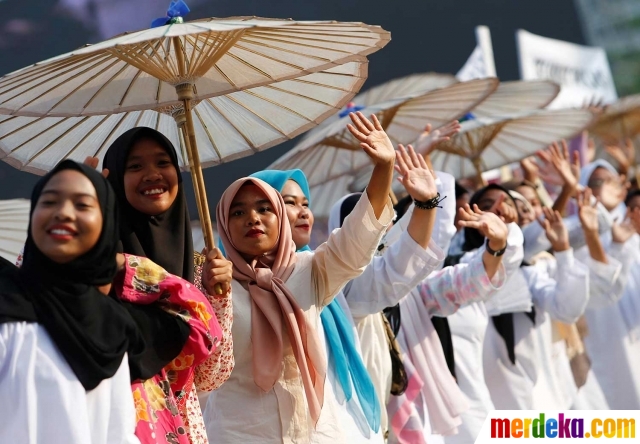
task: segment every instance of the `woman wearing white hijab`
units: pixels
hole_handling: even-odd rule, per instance
[[[627,211],[623,200],[624,192],[618,172],[605,160],[598,160],[584,167],[581,176],[581,183],[593,189],[594,194],[609,211],[613,219],[617,221],[610,233],[601,236],[602,242],[610,257],[622,264],[620,274],[614,285],[610,286],[601,304],[589,307],[585,314],[590,331],[585,340],[585,345],[592,362],[592,369],[611,409],[640,410],[640,338],[638,331],[640,322],[637,283],[634,271],[640,249],[639,237],[631,228],[623,224]]]

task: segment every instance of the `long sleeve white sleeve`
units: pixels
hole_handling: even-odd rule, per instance
[[[523,272],[528,281],[534,304],[538,308],[548,313],[552,319],[569,324],[576,322],[583,313],[587,306],[589,298],[589,272],[588,267],[574,259],[573,250],[554,253],[557,261],[557,270],[555,274],[555,279],[539,267],[534,266],[524,267]]]
[[[378,312],[387,307],[395,305],[404,297],[421,281],[433,271],[438,268],[445,257],[444,253],[432,240],[426,250],[414,241],[407,231],[401,233],[400,239],[384,252],[382,256],[375,257],[362,274],[345,287],[344,294],[354,318],[358,318]]]
[[[352,212],[344,221],[342,227],[333,231],[326,242],[320,245],[313,253],[313,279],[317,287],[316,292],[318,299],[315,303],[320,307],[327,305],[346,283],[360,275],[369,264],[389,223],[391,223],[394,214],[390,200],[378,220],[365,191]]]
[[[437,177],[436,184],[438,192],[442,197],[447,196],[441,203],[442,208],[437,208],[436,218],[432,234],[431,239],[440,249],[446,253],[449,249],[450,242],[456,232],[454,222],[456,210],[455,203],[455,179],[451,174],[440,172],[436,172]],[[388,248],[400,239],[401,234],[407,230],[407,228],[415,207],[412,203],[409,208],[402,217],[393,226],[384,237],[382,243],[383,247],[379,252],[380,255]]]
[[[524,256],[525,260],[529,261],[540,252],[549,250],[551,246],[542,227],[539,223],[534,222],[523,228],[524,242]],[[586,240],[584,234],[578,215],[573,215],[563,219],[569,235],[569,242],[571,247],[576,251],[586,245]],[[601,203],[598,203],[596,207],[598,211],[598,229],[601,234],[610,230],[612,226],[613,222],[611,215]]]

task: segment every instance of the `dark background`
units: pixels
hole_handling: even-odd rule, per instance
[[[203,0],[194,7],[186,19],[248,15],[305,20],[323,20],[358,21],[379,25],[391,32],[392,40],[385,48],[370,57],[369,76],[363,90],[391,79],[417,72],[435,71],[457,73],[475,47],[474,26],[487,25],[491,30],[497,73],[502,80],[514,80],[519,78],[515,38],[515,30],[522,28],[539,35],[584,44],[584,39],[573,1],[569,0],[300,0],[243,0],[221,1]],[[41,60],[69,51],[86,43],[97,41],[96,32],[60,9],[57,0],[5,0],[0,2],[0,73],[4,74]],[[233,180],[264,168],[292,147],[296,141],[290,141],[265,152],[204,171],[210,207],[214,208],[222,192]],[[0,199],[28,197],[37,177],[15,169],[0,161]],[[136,28],[146,28],[153,18],[164,16],[169,0],[154,1],[152,7],[139,11],[140,22]],[[195,218],[197,214],[190,194],[191,215]],[[191,183],[185,174],[185,183]]]

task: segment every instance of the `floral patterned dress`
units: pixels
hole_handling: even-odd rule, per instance
[[[157,303],[166,311],[176,315],[189,324],[191,332],[181,353],[160,373],[149,380],[132,383],[132,389],[136,410],[137,421],[136,434],[142,443],[167,444],[189,444],[188,429],[184,422],[180,413],[186,410],[187,401],[192,390],[196,366],[210,357],[221,341],[222,333],[214,312],[204,295],[195,286],[180,278],[170,274],[149,259],[125,254],[125,268],[122,286],[115,290],[121,299],[132,303],[143,304]]]
[[[200,313],[205,319],[212,308],[223,334],[217,336],[217,345],[204,361],[195,368],[195,372],[185,371],[187,365],[193,369],[195,355],[185,355],[186,346],[182,353],[160,374],[144,382],[134,383],[132,387],[137,416],[137,424],[136,433],[143,444],[152,443],[208,444],[204,421],[197,395],[197,389],[207,392],[217,389],[228,379],[234,367],[232,331],[233,314],[231,294],[215,296],[206,295],[211,307],[202,306],[205,291],[201,281],[205,255],[194,253],[195,285],[200,294],[192,298],[193,288],[189,283],[168,273],[150,260],[143,258],[132,260],[137,266],[129,265],[128,256],[126,261],[127,271],[122,292],[123,299],[138,303],[165,302],[161,304],[169,311],[184,316],[176,307],[187,305],[186,313],[193,312]],[[169,292],[170,288],[188,290],[169,298],[160,298],[159,292]],[[169,380],[172,375],[181,377],[181,381],[170,385]],[[16,266],[22,266],[22,250],[16,261]],[[134,285],[133,280],[137,273],[141,274],[136,278],[138,290]],[[144,290],[152,290],[151,298]],[[176,285],[178,280],[183,285]]]
[[[186,412],[181,412],[184,422],[187,427],[191,444],[208,444],[204,421],[197,395],[197,390],[209,392],[218,388],[228,379],[234,367],[233,344],[231,330],[233,319],[233,313],[231,293],[213,296],[208,295],[202,284],[202,274],[205,258],[202,254],[194,253],[194,277],[195,285],[205,294],[216,315],[222,331],[222,340],[212,355],[203,362],[196,368],[194,381],[186,402]]]

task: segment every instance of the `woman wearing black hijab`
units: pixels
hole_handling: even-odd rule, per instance
[[[117,273],[116,252],[118,215],[113,190],[101,175],[89,168],[71,161],[64,161],[36,184],[31,197],[31,216],[21,269],[3,260],[0,266],[0,400],[0,442],[40,442],[91,443],[136,442],[134,412],[127,354],[143,356],[144,342],[132,318],[121,304],[105,294]]]
[[[195,369],[195,384],[175,394],[183,421],[188,430],[190,442],[202,444],[207,442],[204,426],[195,388],[206,391],[210,391],[220,386],[229,376],[233,367],[233,361],[231,333],[232,311],[230,292],[231,265],[217,249],[205,257],[193,251],[193,246],[190,222],[176,150],[168,139],[156,130],[140,126],[124,133],[108,148],[102,167],[108,171],[108,179],[114,188],[123,216],[120,226],[120,239],[122,252],[146,257],[161,266],[170,273],[192,283],[207,296],[222,330],[222,340],[211,356]],[[217,295],[214,288],[216,284],[222,285],[223,295]]]

